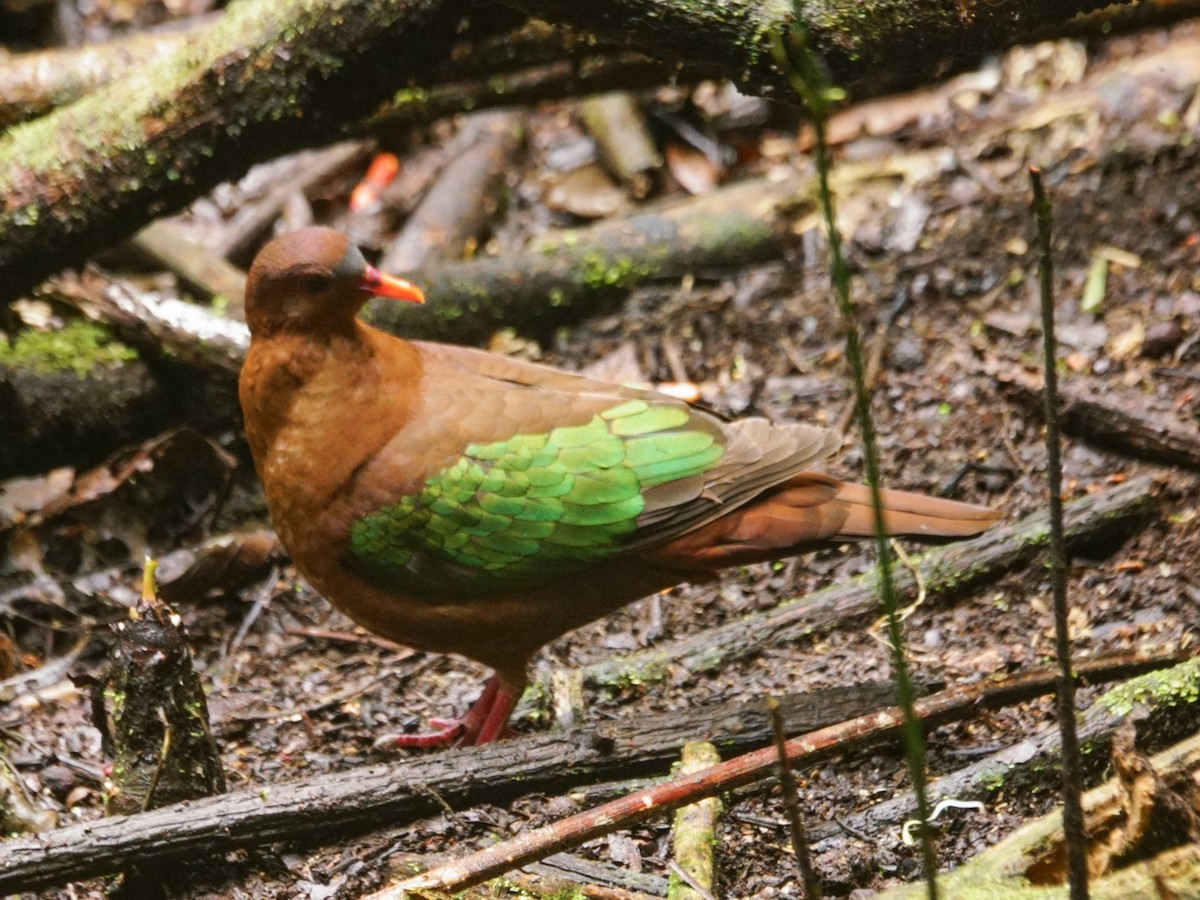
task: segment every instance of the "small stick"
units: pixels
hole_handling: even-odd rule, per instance
[[[771,719],[775,746],[778,756],[779,777],[789,824],[793,847],[804,885],[806,900],[819,900],[822,896],[821,885],[812,864],[805,827],[800,814],[798,794],[793,773],[786,756],[786,737],[779,701],[770,695],[766,700]]]

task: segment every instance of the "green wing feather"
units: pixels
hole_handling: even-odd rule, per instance
[[[544,434],[519,434],[494,443],[469,445],[458,462],[429,478],[421,491],[357,520],[350,534],[350,554],[356,566],[373,577],[425,595],[467,599],[518,588],[574,573],[627,548],[636,538],[639,517],[646,508],[645,490],[701,475],[720,463],[726,447],[721,431],[684,406],[631,400],[604,410],[583,425],[558,427]]]

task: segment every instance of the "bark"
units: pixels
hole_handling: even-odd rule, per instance
[[[871,0],[867,2],[820,0],[794,5],[788,0],[608,0],[602,3],[579,3],[574,0],[503,0],[529,15],[577,29],[670,62],[704,60],[709,67],[735,82],[742,91],[791,100],[795,96],[771,57],[771,35],[788,26],[796,14],[811,34],[813,46],[825,62],[832,82],[858,97],[908,88],[1001,49],[1038,29],[1063,24],[1078,14],[1111,6],[1106,0],[1062,0],[1052,3],[1023,0],[966,4],[953,0]]]
[[[112,793],[107,803],[110,814],[126,814],[225,792],[225,777],[211,732],[205,696],[192,663],[190,651],[174,611],[150,595],[139,604],[136,618],[118,624],[99,706],[105,715],[96,723],[106,738],[106,750],[112,758]]]
[[[717,837],[717,824],[721,809],[721,803],[718,797],[710,797],[679,809],[675,813],[672,836],[674,860],[682,874],[673,873],[668,892],[668,900],[705,900],[701,890],[715,897],[715,853]],[[720,763],[721,759],[715,747],[706,742],[689,742],[682,747],[680,774],[685,776],[695,774]]]
[[[460,260],[490,228],[501,210],[508,174],[513,168],[524,140],[524,117],[516,112],[498,111],[474,115],[464,123],[461,138],[465,145],[463,151],[450,161],[380,259],[379,266],[385,272],[412,272],[435,260]]]
[[[190,239],[174,221],[167,219],[154,222],[139,232],[133,239],[134,245],[153,262],[176,275],[186,286],[207,300],[218,299],[225,301],[225,314],[236,320],[244,320],[244,298],[245,274],[226,261],[224,257],[213,253]]]
[[[1064,432],[1094,443],[1108,452],[1122,452],[1134,458],[1147,459],[1196,470],[1200,468],[1200,430],[1164,413],[1152,414],[1146,411],[1141,400],[1121,406],[1106,397],[1089,396],[1076,387],[1064,383],[1059,388],[1059,414]],[[1001,389],[1019,401],[1024,408],[1040,410],[1040,383],[1022,373],[997,373],[995,377]]]
[[[662,159],[650,134],[641,110],[635,98],[626,92],[612,92],[586,99],[579,106],[580,115],[586,127],[596,141],[603,160],[609,171],[629,187],[633,196],[640,199],[648,194],[653,184],[653,175],[662,167]]]
[[[176,411],[172,388],[156,369],[137,359],[93,364],[80,373],[67,369],[44,371],[22,367],[0,366],[0,419],[4,436],[0,443],[0,478],[42,472],[67,464],[84,469],[106,457],[115,447],[142,440],[170,426]]]
[[[143,66],[148,66],[176,52],[189,38],[189,31],[178,31],[142,33],[105,43],[72,48],[62,48],[5,56],[0,67],[0,129],[41,116]]]
[[[652,88],[677,80],[694,81],[703,77],[689,68],[682,69],[635,53],[612,52],[607,54],[592,54],[582,58],[550,61],[543,64],[475,79],[460,79],[437,84],[399,96],[383,110],[351,128],[354,133],[378,133],[390,127],[424,124],[450,115],[494,108],[528,106],[539,102],[620,89],[629,90]]]

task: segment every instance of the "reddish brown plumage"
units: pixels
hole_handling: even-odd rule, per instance
[[[692,410],[689,428],[716,435],[724,447],[722,459],[704,473],[644,490],[645,508],[625,550],[591,566],[601,578],[570,575],[507,588],[481,584],[478,598],[463,590],[421,589],[377,577],[348,562],[351,532],[357,521],[412,494],[464,455],[464,448],[591,422],[602,411],[633,400],[686,409],[679,401],[469,349],[401,340],[371,328],[354,318],[368,291],[381,291],[379,277],[342,236],[326,229],[308,229],[271,242],[256,259],[247,284],[247,316],[253,339],[239,384],[247,434],[277,532],[298,567],[324,596],[363,625],[402,643],[425,650],[463,654],[495,668],[497,677],[466,720],[466,734],[455,724],[425,743],[461,737],[482,743],[499,735],[526,680],[526,665],[543,643],[640,597],[687,580],[707,579],[722,567],[778,558],[873,533],[869,491],[808,469],[835,451],[838,441],[822,429],[798,424],[774,426],[758,418],[732,423]],[[883,492],[888,530],[917,537],[952,538],[978,534],[998,516],[987,508],[900,492]],[[390,295],[417,299],[403,286],[388,282]]]

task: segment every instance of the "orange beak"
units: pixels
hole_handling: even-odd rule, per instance
[[[420,304],[424,304],[424,296],[422,291],[414,285],[402,279],[387,275],[372,266],[368,265],[365,270],[360,285],[362,289],[376,295]]]

